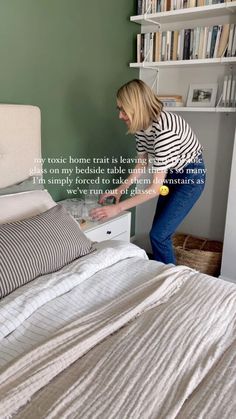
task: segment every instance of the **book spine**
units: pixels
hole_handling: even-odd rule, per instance
[[[150,33],[149,49],[149,62],[153,62],[154,50],[154,33]]]
[[[232,75],[230,75],[229,74],[227,83],[226,96],[226,107],[229,107],[230,105],[230,100],[231,94],[230,96],[231,91]]]
[[[214,51],[213,58],[217,58],[218,51],[220,38],[221,36],[223,25],[219,25],[218,28],[216,40]]]
[[[167,32],[166,41],[166,52],[165,57],[168,62],[170,60],[171,52],[171,31],[168,30]]]
[[[208,38],[209,27],[205,27],[204,30],[204,34],[203,47],[202,58],[205,59],[206,57],[207,42]]]
[[[137,34],[137,63],[140,63],[141,61],[141,34]]]
[[[203,59],[203,53],[204,39],[205,29],[206,28],[202,27],[200,29],[200,38],[199,42],[198,57],[199,59]]]
[[[194,40],[193,57],[194,59],[198,59],[199,58],[198,55],[200,39],[200,27],[196,27],[198,28],[195,28],[194,33]]]
[[[210,51],[211,45],[212,31],[212,27],[209,27],[208,36],[206,50],[206,58],[210,58]]]
[[[232,55],[232,50],[234,34],[235,25],[233,22],[231,25],[230,23],[229,35],[227,51],[227,57],[231,57]]]
[[[227,23],[228,24],[224,24],[222,30],[220,38],[218,51],[217,54],[217,58],[220,58],[224,56],[228,44],[229,30],[229,24]]]
[[[226,106],[226,96],[227,88],[228,80],[228,76],[225,76],[224,79],[223,84],[222,99],[222,105],[223,107]]]
[[[232,49],[231,56],[234,57],[236,56],[236,26],[234,29],[234,35],[232,45]]]
[[[212,32],[210,48],[210,58],[213,58],[214,54],[215,47],[217,35],[218,30],[218,26],[216,24],[214,27],[213,25]]]
[[[235,77],[233,77],[231,87],[230,101],[230,105],[233,107],[235,107],[235,103],[236,91],[236,81]]]
[[[142,15],[142,10],[143,0],[137,0],[137,15]]]
[[[190,41],[191,29],[185,29],[184,32],[184,37],[183,54],[183,58],[184,60],[188,60],[190,57]]]
[[[141,42],[140,57],[140,61],[143,62],[145,58],[145,50],[144,52],[145,46],[145,35],[143,32],[141,35]]]

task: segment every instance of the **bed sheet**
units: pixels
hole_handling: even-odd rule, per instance
[[[17,327],[10,314],[13,324],[6,324],[13,329],[1,339],[7,343],[4,352],[4,363],[0,376],[0,412],[4,412],[5,416],[20,419],[44,418],[77,419],[154,419],[184,419],[188,418],[231,419],[236,418],[236,285],[196,272],[186,267],[165,265],[147,260],[146,254],[140,249],[130,244],[110,242],[99,245],[94,254],[85,257],[48,278],[44,277],[25,287],[23,292],[18,290],[23,309],[26,302],[27,309],[20,319],[16,316]],[[17,344],[17,353],[12,353],[6,360],[6,353]],[[17,302],[16,293],[12,298],[15,308]],[[28,304],[34,294],[34,301]],[[19,331],[21,338],[17,338]]]

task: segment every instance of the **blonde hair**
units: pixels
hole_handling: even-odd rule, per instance
[[[156,94],[152,91],[150,87],[141,80],[137,79],[133,79],[119,88],[117,92],[117,100],[118,104],[124,111],[130,120],[130,124],[129,128],[128,133],[135,133],[140,130],[145,130],[151,125],[153,121],[158,120],[163,107],[162,102],[158,98]]]

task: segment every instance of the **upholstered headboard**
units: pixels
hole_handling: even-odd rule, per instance
[[[34,160],[41,157],[41,117],[40,110],[37,106],[23,105],[0,104],[0,188],[2,188],[18,183],[28,178],[30,170],[35,166],[39,171],[42,165]]]

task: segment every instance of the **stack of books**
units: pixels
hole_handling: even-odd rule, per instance
[[[156,13],[176,10],[181,9],[197,7],[212,5],[226,2],[226,0],[141,0],[137,0],[137,15],[142,15],[146,13]]]
[[[137,62],[139,63],[144,61],[151,62],[155,62],[173,60],[184,60],[229,57],[236,57],[236,23],[231,24],[227,23],[218,25],[203,27],[198,27],[191,29],[182,29],[173,31],[169,30],[166,31],[137,34]]]
[[[222,94],[219,101],[218,106],[227,107],[236,107],[236,76],[232,74],[228,75],[224,77]]]
[[[159,100],[163,103],[164,107],[180,107],[184,106],[181,95],[177,95],[173,94],[174,95],[158,95]]]

